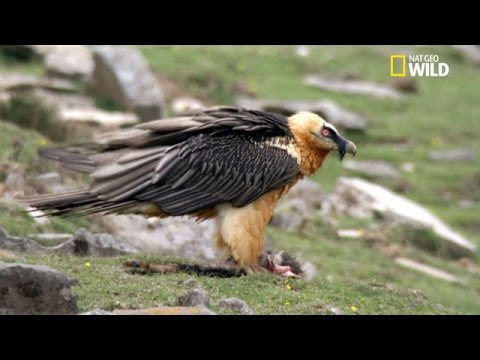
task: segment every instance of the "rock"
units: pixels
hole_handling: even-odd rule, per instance
[[[344,229],[342,230],[338,230],[337,232],[337,236],[341,238],[362,238],[365,234],[365,230],[353,229]]]
[[[459,279],[454,275],[439,269],[433,267],[428,265],[422,264],[413,260],[405,258],[395,258],[395,262],[404,267],[423,273],[430,276],[434,278],[440,279],[449,282],[459,282]]]
[[[11,54],[21,59],[27,60],[33,57],[37,57],[37,58],[41,59],[47,54],[54,49],[58,45],[1,45],[0,47],[2,50],[6,50]]]
[[[171,103],[171,108],[176,114],[185,112],[193,110],[201,109],[205,108],[205,106],[201,101],[194,98],[186,97],[179,97],[174,99],[173,99]]]
[[[74,236],[71,234],[44,233],[40,234],[27,234],[28,238],[35,239],[35,241],[44,246],[55,246],[60,244],[68,240],[69,240]]]
[[[144,121],[154,120],[162,117],[165,108],[162,91],[147,63],[139,51],[133,48],[122,46],[96,46],[94,50],[94,59],[95,65],[91,80],[92,85],[95,90],[100,93],[111,98],[131,111],[135,112]]]
[[[204,306],[173,307],[165,306],[160,306],[160,307],[144,309],[137,310],[117,309],[113,311],[113,314],[118,315],[216,315],[216,314]]]
[[[312,101],[290,100],[285,101],[279,100],[259,100],[248,98],[239,98],[236,105],[246,108],[279,113],[288,116],[300,111],[309,111],[318,114],[333,125],[340,128],[349,130],[364,131],[368,123],[367,119],[360,115],[342,108],[332,101],[327,100],[317,101]]]
[[[58,193],[65,192],[66,190],[62,183],[60,175],[56,172],[47,172],[49,173],[38,174],[33,181],[33,184],[37,190],[41,193]]]
[[[473,162],[475,159],[475,152],[469,149],[449,149],[451,150],[446,150],[432,151],[429,155],[430,160],[434,161],[443,162]]]
[[[109,234],[94,234],[85,229],[79,229],[71,239],[58,246],[51,248],[50,251],[61,254],[81,256],[89,256],[100,257],[115,256],[127,254],[138,253],[137,249],[127,244],[122,243]]]
[[[8,191],[12,192],[16,192],[20,190],[23,190],[25,186],[25,181],[23,172],[16,172],[12,171],[10,172],[9,172],[5,181],[6,189]]]
[[[38,253],[44,251],[43,247],[37,243],[29,239],[17,237],[10,236],[4,229],[0,227],[0,249],[18,252]]]
[[[254,315],[253,311],[244,301],[237,298],[231,297],[233,298],[229,298],[221,300],[219,304],[219,307],[229,309],[241,315]]]
[[[460,52],[462,53],[462,55],[476,65],[480,65],[480,46],[478,45],[452,45],[452,47],[456,49]]]
[[[90,76],[93,70],[94,65],[92,52],[86,45],[57,45],[47,52],[44,59],[44,63],[47,69],[48,75],[53,76],[58,76],[82,80],[87,80]]]
[[[58,110],[65,109],[95,109],[95,101],[93,98],[83,95],[71,93],[66,93],[39,88],[37,88],[32,90],[32,94],[37,98],[47,105],[51,107],[57,108]]]
[[[118,128],[127,125],[132,125],[138,123],[139,119],[137,115],[133,113],[115,112],[109,112],[93,108],[86,108],[84,109],[79,108],[75,109],[59,109],[59,118],[66,122],[80,122],[93,123],[101,126],[105,128]]]
[[[363,161],[353,160],[346,160],[342,162],[345,169],[351,170],[369,177],[378,178],[398,178],[399,174],[395,168],[391,165],[384,161],[367,160]]]
[[[389,98],[398,99],[402,97],[402,93],[394,88],[387,85],[367,81],[348,79],[332,78],[320,75],[307,75],[303,82],[307,85],[317,87],[327,90],[355,94],[368,95],[383,98]]]
[[[210,297],[208,293],[204,289],[200,288],[194,288],[187,291],[180,295],[176,299],[176,305],[183,306],[195,306],[202,305],[206,307],[208,306],[210,301]]]
[[[71,92],[76,90],[75,85],[71,82],[63,79],[47,78],[41,78],[37,76],[28,74],[20,73],[5,73],[1,72],[0,75],[0,91],[11,91],[25,89],[42,88],[56,91],[60,91]]]
[[[95,309],[90,311],[78,314],[79,315],[116,315],[112,312],[107,311],[100,309]]]
[[[14,263],[10,264],[4,264],[0,263],[0,315],[13,314],[55,314],[62,315],[79,313],[75,297],[72,292],[71,287],[72,280],[68,278],[63,274],[46,266],[39,266],[19,264]]]
[[[395,219],[403,220],[407,223],[424,226],[430,229],[445,241],[446,248],[453,257],[474,256],[477,246],[452,229],[429,211],[420,205],[392,192],[384,187],[359,178],[350,178],[342,177],[338,179],[333,192],[323,204],[321,211],[327,215],[340,214],[360,218],[368,218],[374,215]]]
[[[3,260],[9,260],[9,261],[13,260],[20,261],[25,261],[23,260],[25,259],[18,255],[13,252],[8,250],[0,249],[0,262]],[[1,239],[1,234],[0,237]]]
[[[132,245],[140,251],[147,253],[159,253],[163,255],[178,256],[196,259],[212,260],[216,258],[215,251],[212,246],[214,226],[213,220],[209,220],[198,223],[191,219],[185,218],[147,219],[139,215],[107,215],[102,218],[102,223],[110,232],[114,236],[124,243]]]
[[[295,48],[295,54],[300,57],[302,57],[304,58],[309,56],[310,54],[310,49],[309,47],[304,45],[300,45]]]
[[[326,195],[318,183],[310,179],[307,178],[302,180],[293,187],[280,201],[277,207],[275,208],[271,223],[272,226],[291,231],[292,230],[298,230],[302,228],[313,218],[318,215],[321,208],[322,202],[326,199]]]
[[[413,173],[415,170],[415,164],[410,162],[405,162],[407,163],[402,163],[401,167],[402,171],[409,173]]]

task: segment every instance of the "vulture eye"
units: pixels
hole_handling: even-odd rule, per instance
[[[330,131],[328,129],[324,128],[323,130],[322,128],[322,134],[324,137],[328,137],[330,135]]]

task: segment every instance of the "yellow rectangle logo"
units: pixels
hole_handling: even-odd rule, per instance
[[[406,75],[406,55],[390,55],[390,76],[393,77],[405,77]],[[395,59],[401,59],[402,63],[402,72],[400,73],[396,73],[395,70]]]

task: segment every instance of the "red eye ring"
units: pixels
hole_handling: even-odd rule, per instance
[[[330,135],[330,131],[328,129],[324,128],[323,130],[322,128],[322,135],[325,136],[325,137]]]

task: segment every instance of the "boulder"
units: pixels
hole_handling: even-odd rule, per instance
[[[153,218],[148,219],[139,215],[108,215],[101,218],[103,223],[110,233],[124,243],[132,245],[140,251],[148,253],[159,253],[165,255],[186,257],[201,260],[212,260],[216,258],[214,250],[212,246],[214,226],[213,220],[209,220],[198,223],[195,220],[186,218],[167,218],[163,219]]]
[[[219,306],[219,307],[228,309],[240,314],[241,315],[254,315],[253,311],[244,301],[237,298],[231,297],[233,298],[227,298],[220,301]]]
[[[449,150],[442,150],[434,151],[430,152],[429,156],[430,160],[438,162],[473,162],[475,159],[475,152],[469,149],[451,149]]]
[[[423,226],[430,229],[445,241],[446,248],[452,256],[458,257],[467,256],[473,257],[477,246],[452,229],[441,220],[424,207],[406,198],[399,195],[384,187],[359,178],[350,178],[342,177],[338,179],[333,192],[322,205],[322,212],[328,215],[339,214],[360,218],[367,218],[376,215],[385,218],[396,219],[401,220],[406,223]]]
[[[94,65],[92,52],[86,45],[57,45],[45,54],[44,61],[48,75],[64,77],[82,80],[87,80],[90,76],[93,70]]]
[[[180,295],[176,299],[176,304],[179,306],[197,306],[202,305],[208,307],[210,301],[210,297],[208,293],[203,289],[198,287],[193,289],[188,290]]]
[[[454,275],[437,268],[424,264],[418,262],[410,259],[404,258],[395,258],[395,262],[403,267],[411,269],[437,279],[443,280],[449,282],[460,282],[458,278]]]
[[[155,120],[162,117],[165,108],[162,91],[155,77],[149,68],[148,64],[139,51],[133,48],[124,46],[96,46],[94,49],[94,60],[95,64],[91,79],[91,83],[93,87],[98,93],[102,94],[123,105],[130,111],[136,112],[143,121]]]
[[[48,249],[55,253],[70,255],[83,256],[105,257],[110,256],[115,256],[136,253],[139,251],[132,246],[122,243],[109,234],[94,234],[85,229],[80,229],[74,234],[73,238],[55,247]]]
[[[76,299],[72,292],[71,288],[72,280],[67,277],[63,274],[46,266],[39,266],[20,264],[15,263],[7,264],[0,263],[0,315],[29,314],[35,315],[46,314],[56,314],[60,315],[71,314],[77,314],[79,311],[77,305]]]
[[[275,227],[291,231],[302,229],[313,218],[319,214],[323,202],[326,198],[326,194],[322,189],[320,185],[311,179],[305,178],[296,184],[287,194],[283,196],[279,203],[276,207],[270,224]]]
[[[354,171],[368,177],[379,178],[399,178],[399,173],[393,166],[388,163],[384,161],[367,160],[363,161],[355,160],[344,160],[343,163],[343,168]]]
[[[2,228],[0,226],[0,249],[17,252],[39,253],[44,251],[46,249],[34,241],[30,240],[30,239],[11,236]]]
[[[72,92],[76,90],[75,84],[65,79],[47,78],[42,78],[34,75],[21,73],[2,73],[0,75],[0,92],[5,91],[9,91],[38,88],[59,91]]]
[[[300,111],[309,111],[318,114],[333,125],[343,129],[362,131],[366,130],[368,124],[368,120],[360,114],[356,114],[341,107],[334,102],[329,100],[314,101],[292,100],[258,100],[250,98],[241,98],[237,100],[237,105],[245,108],[279,113],[288,116]]]
[[[361,80],[336,78],[319,75],[307,75],[304,80],[304,83],[309,86],[319,87],[325,90],[354,94],[374,96],[375,97],[397,99],[403,97],[402,92],[388,85]]]

